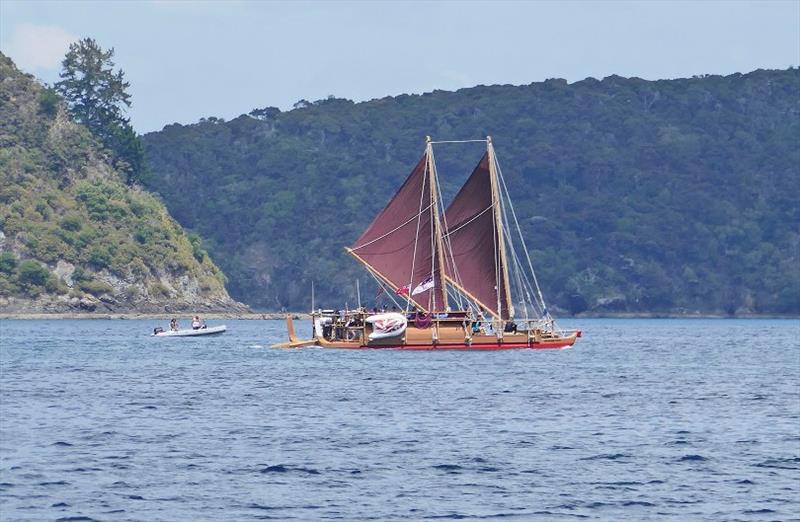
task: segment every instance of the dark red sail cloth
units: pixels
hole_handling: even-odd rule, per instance
[[[437,210],[432,204],[430,176],[427,167],[427,155],[424,155],[401,187],[388,204],[348,251],[393,286],[395,291],[408,287],[408,297],[428,311],[443,311],[445,307],[442,295],[443,284],[434,229],[434,214]],[[414,294],[416,287],[432,278],[434,287]]]
[[[488,151],[482,158],[467,181],[446,210],[443,227],[445,227],[445,275],[456,285],[482,306],[506,320],[509,316],[509,305],[506,298],[504,272],[500,256],[495,257],[498,250],[498,240],[492,194]],[[498,312],[498,291],[501,297],[501,305],[502,311]],[[499,267],[499,278],[496,276]]]

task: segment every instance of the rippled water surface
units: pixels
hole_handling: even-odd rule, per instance
[[[88,320],[80,321],[0,321],[0,520],[379,520],[466,519],[559,520],[564,519],[783,520],[800,518],[800,326],[795,321],[737,320],[582,320],[563,324],[582,327],[585,335],[573,349],[560,351],[442,352],[275,350],[267,346],[284,338],[284,323],[268,321],[227,321],[229,332],[220,337],[157,339],[149,337],[154,321]]]

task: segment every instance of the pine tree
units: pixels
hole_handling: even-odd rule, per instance
[[[113,61],[114,49],[103,50],[93,38],[85,38],[71,45],[62,63],[61,80],[55,84],[55,88],[64,99],[73,118],[84,125],[109,149],[115,154],[114,163],[117,168],[125,173],[129,184],[141,179],[144,172],[143,147],[124,112],[131,106],[131,97],[127,90],[130,85],[124,78],[124,72],[120,70],[114,71],[115,65]]]

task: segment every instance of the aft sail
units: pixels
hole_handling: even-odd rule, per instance
[[[498,318],[508,319],[512,314],[508,289],[508,275],[500,230],[496,188],[491,169],[491,157],[488,150],[445,212],[445,276],[450,283],[469,298]]]
[[[442,311],[447,309],[446,290],[443,279],[441,243],[437,198],[429,145],[425,153],[397,193],[387,205],[376,217],[367,229],[347,251],[366,266],[379,279],[390,286],[393,290],[425,311]]]
[[[510,196],[494,153],[491,137],[486,138],[486,152],[451,204],[445,209],[441,203],[433,149],[433,143],[463,143],[483,140],[433,142],[428,136],[426,151],[398,191],[365,231],[347,251],[366,267],[383,288],[407,301],[406,313],[371,313],[360,306],[355,310],[318,310],[312,313],[314,336],[311,340],[297,340],[291,317],[286,318],[290,341],[275,346],[285,348],[315,345],[327,348],[368,348],[426,350],[485,350],[565,348],[574,344],[581,331],[568,333],[557,328],[545,305]],[[414,308],[427,312],[445,312],[427,315],[409,314]],[[448,295],[457,308],[452,311],[448,305]]]

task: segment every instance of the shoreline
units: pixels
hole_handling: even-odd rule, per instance
[[[573,316],[562,316],[556,319],[574,320],[585,319],[773,319],[796,320],[800,319],[800,314],[738,314],[734,315],[707,313],[689,314],[642,312],[625,312],[623,313],[583,313]],[[74,319],[89,320],[105,320],[109,319],[130,320],[161,320],[168,321],[174,317],[185,319],[191,317],[192,313],[90,313],[34,313],[0,312],[0,320],[70,320]],[[219,312],[201,314],[203,319],[214,320],[284,320],[288,314],[295,320],[311,320],[311,315],[306,312]]]
[[[0,312],[0,320],[69,320],[73,319],[90,320],[105,320],[109,319],[130,320],[158,320],[169,321],[172,317],[181,320],[188,320],[195,314],[183,312],[169,313],[12,313]],[[252,312],[247,313],[231,312],[219,312],[215,313],[204,313],[198,314],[205,320],[284,320],[289,313],[294,320],[310,320],[311,315],[307,313],[275,312],[264,312],[260,313]]]
[[[780,319],[795,320],[800,319],[800,314],[756,313],[745,313],[732,315],[720,313],[691,313],[687,314],[675,313],[647,312],[627,312],[611,313],[589,312],[583,312],[573,316],[564,316],[561,318],[578,319],[644,319]]]

